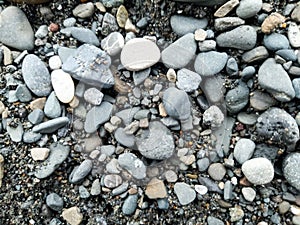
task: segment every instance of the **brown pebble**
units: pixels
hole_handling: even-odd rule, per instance
[[[247,186],[245,187],[251,186],[251,183],[245,178],[247,177],[242,177],[244,178],[240,179],[239,184],[243,186]]]
[[[30,109],[32,110],[37,109],[41,109],[42,111],[45,105],[46,99],[46,97],[41,97],[43,98],[38,98],[34,100],[30,103]]]
[[[49,31],[53,32],[57,32],[59,29],[59,25],[55,23],[51,23],[48,28],[49,30]]]
[[[137,194],[137,192],[138,192],[136,188],[130,188],[128,191],[128,192],[130,195]]]
[[[276,12],[277,13],[273,13],[266,18],[262,24],[261,27],[262,32],[267,34],[272,32],[274,29],[278,27],[285,22],[286,18],[280,14]]]

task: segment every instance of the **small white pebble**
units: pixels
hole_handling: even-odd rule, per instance
[[[44,161],[48,156],[50,152],[50,149],[46,148],[32,148],[30,152],[31,152],[31,157],[32,155],[33,160],[38,161]]]
[[[60,69],[62,64],[62,62],[59,56],[57,55],[55,55],[49,58],[49,66],[51,70],[53,70]]]
[[[196,41],[204,41],[206,39],[207,35],[206,31],[202,29],[197,29],[195,32],[194,36]]]
[[[195,185],[195,188],[196,192],[202,195],[204,195],[208,192],[208,188],[206,186],[202,185]]]

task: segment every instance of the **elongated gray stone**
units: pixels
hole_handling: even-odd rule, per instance
[[[39,124],[33,127],[32,131],[38,133],[52,133],[59,129],[60,128],[64,126],[68,123],[69,123],[69,119],[66,117],[59,117]]]

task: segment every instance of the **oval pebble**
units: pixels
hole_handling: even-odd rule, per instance
[[[158,62],[160,58],[160,51],[156,44],[153,42],[149,40],[142,38],[134,38],[127,42],[122,50],[121,55],[121,61],[124,67],[128,70],[133,71],[137,71],[145,69],[150,67]]]
[[[75,88],[74,83],[70,75],[62,70],[60,69],[58,70],[54,70],[51,74],[51,80],[53,88],[57,97],[61,102],[65,103],[69,103],[73,99],[75,91]]]

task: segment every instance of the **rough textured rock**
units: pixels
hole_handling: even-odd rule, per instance
[[[300,190],[300,169],[299,165],[300,157],[300,153],[290,153],[284,160],[283,165],[283,169],[284,177],[286,178],[290,185],[291,185],[297,189],[299,192]]]

